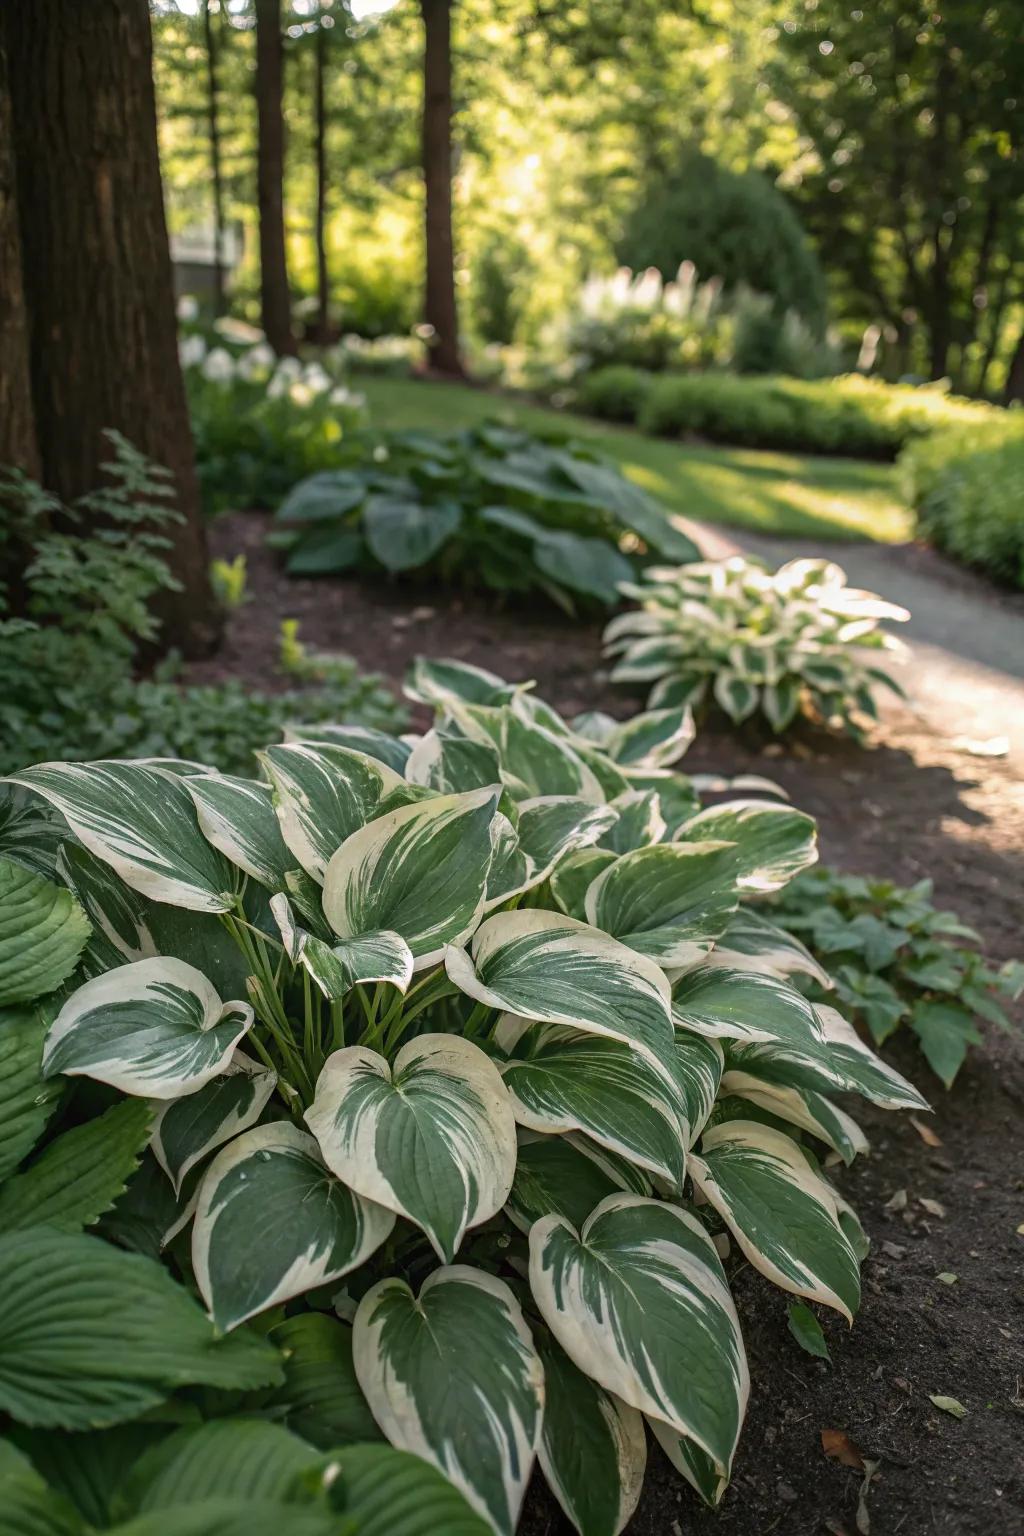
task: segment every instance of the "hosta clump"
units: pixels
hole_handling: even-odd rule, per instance
[[[583,1536],[614,1534],[628,1523],[643,1484],[647,1427],[702,1498],[715,1505],[726,1487],[747,1401],[749,1368],[719,1248],[727,1231],[751,1263],[785,1290],[854,1317],[864,1240],[855,1215],[823,1175],[822,1161],[853,1158],[865,1140],[831,1093],[855,1091],[882,1105],[923,1105],[915,1090],[876,1058],[835,1011],[814,1006],[785,978],[817,967],[804,948],[747,903],[776,890],[815,859],[814,822],[779,801],[744,799],[699,809],[695,784],[673,770],[693,731],[687,709],[674,707],[618,723],[598,714],[567,722],[528,689],[456,663],[418,664],[408,691],[437,710],[435,726],[417,739],[337,726],[297,727],[261,755],[262,778],[240,780],[180,761],[41,765],[16,776],[32,797],[5,846],[23,884],[34,862],[58,919],[76,912],[61,976],[83,944],[80,973],[37,1024],[34,1095],[75,1090],[128,1120],[141,1102],[152,1116],[142,1165],[105,1221],[109,1237],[162,1250],[183,1295],[195,1288],[219,1333],[255,1348],[255,1327],[287,1352],[284,1383],[243,1397],[203,1399],[203,1413],[274,1417],[348,1467],[347,1442],[378,1434],[439,1472],[469,1503],[478,1524],[437,1529],[513,1531],[534,1459]],[[47,1424],[49,1383],[28,1352],[14,1382],[0,1371],[0,1406],[28,1424]],[[132,1471],[153,1495],[187,1451],[158,1416],[159,1443]],[[28,946],[18,899],[3,908],[11,965]],[[255,1494],[262,1450],[256,1445],[228,1491]],[[215,1442],[206,1439],[206,1487],[220,1491]],[[77,1254],[61,1259],[73,1287]]]
[[[772,573],[762,563],[737,556],[720,561],[647,569],[642,583],[622,585],[621,591],[641,606],[612,619],[605,630],[606,654],[616,658],[612,679],[627,684],[651,684],[648,708],[715,703],[737,724],[760,712],[774,732],[783,732],[801,715],[861,737],[857,714],[877,719],[876,688],[880,684],[902,696],[902,691],[888,672],[872,662],[871,652],[898,647],[899,642],[879,627],[880,620],[907,620],[908,612],[865,591],[848,588],[844,572],[833,562],[815,559],[793,560]]]
[[[930,880],[905,889],[889,881],[845,875],[830,869],[807,871],[780,893],[772,919],[801,937],[834,981],[834,998],[853,1021],[864,1024],[879,1046],[905,1023],[912,1030],[930,1067],[950,1088],[971,1044],[982,1043],[976,1021],[982,1018],[1004,1030],[1010,1028],[1004,1008],[1024,991],[1024,965],[1015,960],[995,968],[979,952],[981,936],[960,922],[955,913],[934,907]],[[825,997],[819,986],[813,995]]]
[[[286,569],[297,576],[335,573],[357,568],[391,572],[426,571],[440,581],[486,586],[500,592],[540,591],[571,611],[574,599],[611,605],[617,601],[617,583],[636,575],[643,551],[678,561],[693,559],[699,551],[666,510],[593,452],[568,440],[547,440],[495,423],[453,434],[412,431],[390,433],[366,443],[361,457],[349,468],[314,475],[297,485],[279,509],[271,541],[286,553]]]

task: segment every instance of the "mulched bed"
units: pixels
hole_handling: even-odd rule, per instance
[[[864,1221],[875,1246],[864,1267],[864,1302],[852,1333],[832,1314],[825,1319],[832,1365],[805,1356],[787,1332],[784,1297],[743,1264],[733,1280],[750,1359],[753,1393],[731,1487],[717,1515],[704,1510],[654,1449],[642,1503],[628,1531],[640,1536],[711,1532],[726,1536],[925,1536],[1019,1536],[1024,1527],[1024,1130],[1024,1055],[1019,1042],[988,1032],[989,1052],[973,1052],[949,1097],[913,1050],[897,1041],[892,1057],[932,1098],[940,1146],[929,1146],[907,1118],[853,1105],[872,1142],[871,1153],[838,1180]],[[786,748],[708,726],[684,762],[687,770],[768,773],[820,821],[823,860],[854,872],[883,874],[905,884],[931,876],[938,899],[984,933],[993,959],[1024,953],[1024,784],[1008,760],[972,758],[952,746],[957,720],[942,734],[900,706],[887,715],[868,750],[806,734]],[[263,688],[275,686],[276,630],[282,618],[299,619],[303,639],[314,648],[345,651],[398,687],[405,668],[416,654],[452,656],[486,666],[513,680],[535,678],[543,695],[567,715],[591,707],[626,716],[641,703],[610,687],[602,670],[598,624],[574,624],[538,603],[525,611],[501,610],[488,595],[461,598],[413,587],[286,579],[263,548],[266,518],[248,514],[221,519],[212,529],[215,554],[247,554],[250,601],[232,617],[219,657],[190,668],[190,681],[233,677]],[[570,1528],[537,1479],[522,1526],[525,1536],[567,1536]],[[861,1499],[864,1472],[823,1455],[821,1431],[843,1430],[876,1471]],[[960,1421],[932,1406],[932,1394],[957,1398],[969,1411]],[[900,1190],[907,1191],[905,1209],[886,1209]],[[939,1201],[946,1215],[936,1217],[919,1203]],[[940,1272],[958,1276],[953,1286],[936,1279]]]

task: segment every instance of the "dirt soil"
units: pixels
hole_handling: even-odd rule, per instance
[[[974,1050],[949,1096],[908,1043],[894,1041],[891,1059],[929,1094],[936,1112],[929,1125],[942,1144],[929,1146],[909,1118],[851,1105],[871,1139],[871,1152],[837,1180],[858,1210],[874,1245],[864,1267],[864,1300],[852,1333],[833,1313],[823,1316],[832,1364],[807,1357],[789,1336],[782,1294],[734,1258],[732,1279],[750,1358],[753,1392],[731,1486],[718,1513],[706,1512],[653,1447],[647,1481],[629,1536],[819,1536],[1022,1536],[1024,1523],[1024,1049],[985,1026],[987,1050]],[[708,724],[684,762],[688,771],[768,773],[820,821],[822,860],[854,872],[885,875],[907,885],[927,875],[935,881],[937,900],[983,932],[994,960],[1024,954],[1024,773],[1013,757],[985,757],[963,739],[963,712],[953,698],[943,719],[942,691],[932,678],[925,708],[891,707],[866,750],[806,733],[785,748]],[[545,607],[501,611],[490,598],[459,598],[414,587],[286,579],[262,547],[267,520],[252,515],[222,519],[213,530],[216,554],[247,553],[250,601],[232,617],[223,652],[189,672],[196,682],[231,676],[261,687],[275,686],[276,629],[282,618],[296,618],[309,645],[348,653],[398,687],[407,664],[417,654],[452,656],[492,668],[512,680],[535,678],[543,694],[566,715],[591,707],[626,716],[642,703],[611,687],[602,668],[598,625],[570,623]],[[524,1536],[567,1536],[571,1529],[537,1478],[523,1519]],[[824,1455],[823,1430],[845,1431],[874,1476]],[[1010,679],[999,706],[1024,713],[1024,694]],[[931,1396],[955,1397],[968,1412],[961,1420],[932,1405]],[[903,1210],[887,1208],[898,1191],[907,1192]],[[989,733],[1007,729],[1005,719],[988,718]],[[920,1200],[939,1202],[944,1215],[925,1210]],[[928,654],[920,665],[944,665]]]

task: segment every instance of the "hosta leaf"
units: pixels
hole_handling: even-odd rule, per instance
[[[541,1431],[544,1373],[519,1306],[509,1288],[496,1277],[462,1265],[435,1270],[422,1286],[418,1299],[401,1279],[386,1279],[370,1289],[360,1303],[354,1325],[354,1359],[359,1382],[378,1422],[393,1445],[419,1455],[442,1471],[500,1536],[512,1536]]]
[[[745,1072],[733,1070],[724,1074],[721,1086],[722,1096],[730,1094],[746,1100],[761,1109],[816,1136],[838,1153],[847,1164],[868,1148],[867,1140],[857,1123],[841,1109],[826,1098],[810,1089],[783,1086]]]
[[[728,669],[723,669],[717,673],[713,687],[715,700],[734,723],[740,723],[754,713],[757,708],[759,700],[759,689],[749,679]]]
[[[415,702],[443,706],[452,698],[487,705],[501,701],[513,692],[513,687],[495,674],[483,668],[464,662],[417,657],[414,662],[403,688],[406,697]]]
[[[616,813],[616,820],[600,839],[600,846],[621,855],[660,842],[665,835],[667,826],[661,810],[660,796],[657,790],[634,788],[616,797],[611,803],[611,807]]]
[[[478,1516],[460,1492],[439,1472],[420,1457],[388,1446],[371,1444],[346,1447],[331,1459],[340,1474],[330,1487],[331,1504],[347,1519],[342,1531],[351,1530],[359,1536],[488,1536],[489,1524]]]
[[[588,1154],[579,1143],[564,1136],[536,1136],[520,1142],[514,1182],[506,1207],[509,1217],[521,1231],[528,1234],[534,1222],[551,1214],[563,1215],[573,1226],[580,1227],[598,1203],[609,1195],[621,1191],[624,1187],[607,1166]]]
[[[142,1452],[171,1432],[174,1424],[157,1421],[162,1410],[157,1408],[153,1421],[146,1420],[114,1426],[110,1428],[76,1433],[51,1429],[30,1429],[21,1425],[13,1425],[8,1433],[52,1490],[70,1501],[91,1532],[95,1528],[104,1531],[113,1524],[117,1491],[128,1469]],[[176,1410],[170,1406],[166,1411],[169,1420]]]
[[[277,1083],[275,1073],[236,1049],[225,1070],[193,1094],[158,1104],[151,1139],[153,1153],[178,1195],[188,1173],[210,1152],[257,1122]]]
[[[236,1045],[253,1023],[253,1010],[243,1002],[222,1003],[211,983],[197,969],[177,959],[155,958],[128,964],[83,984],[62,1008],[47,1037],[43,1058],[45,1074],[85,1075],[107,1083],[129,1094],[168,1100],[196,1090],[224,1070]]]
[[[514,705],[500,710],[500,748],[503,767],[522,786],[521,798],[552,795],[575,796],[596,804],[603,803],[604,794],[596,777],[572,746],[569,740],[523,716]]]
[[[730,918],[714,949],[713,960],[734,969],[745,968],[762,971],[783,979],[794,974],[806,974],[827,990],[833,986],[832,979],[799,940],[754,910],[742,906]]]
[[[174,1389],[194,1382],[238,1390],[270,1385],[281,1378],[276,1353],[249,1333],[219,1341],[211,1324],[194,1301],[157,1262],[115,1248],[98,1238],[35,1228],[0,1238],[0,1286],[5,1302],[0,1318],[0,1407],[25,1424],[83,1430],[132,1419],[162,1401]]]
[[[431,730],[413,748],[406,766],[406,776],[409,781],[429,788],[440,794],[458,793],[495,784],[500,781],[500,761],[497,749],[492,745],[464,737]]]
[[[301,1475],[321,1461],[318,1452],[282,1426],[257,1418],[232,1418],[179,1428],[159,1444],[147,1450],[133,1466],[118,1501],[132,1516],[189,1505],[213,1498],[233,1498],[286,1503]]]
[[[733,970],[723,966],[702,965],[683,976],[673,987],[673,1016],[678,1027],[709,1037],[747,1042],[771,1042],[795,1046],[824,1055],[824,1030],[812,1005],[791,985],[756,971]]]
[[[519,844],[531,862],[534,884],[547,878],[568,854],[592,846],[613,823],[615,815],[611,807],[595,805],[579,797],[551,795],[528,799],[520,802],[518,832]]]
[[[690,1156],[693,1181],[726,1222],[747,1259],[762,1273],[785,1290],[837,1309],[852,1322],[860,1297],[859,1262],[840,1224],[836,1202],[828,1185],[811,1168],[798,1145],[782,1132],[756,1122],[730,1121],[715,1126],[703,1136],[700,1157]]]
[[[818,1004],[814,1010],[823,1029],[828,1046],[828,1063],[841,1077],[845,1086],[884,1108],[930,1109],[928,1102],[920,1092],[860,1039],[852,1025],[833,1008]]]
[[[295,485],[279,506],[275,520],[279,524],[333,521],[356,508],[365,497],[366,487],[364,478],[349,471],[323,471],[306,477]]]
[[[51,763],[24,770],[13,779],[40,795],[62,813],[74,833],[91,852],[114,869],[131,888],[159,902],[198,911],[229,911],[237,878],[229,863],[202,835],[190,795],[181,778],[155,767],[132,762],[102,762],[94,763]]]
[[[31,872],[49,878],[54,875],[58,850],[62,841],[67,837],[67,827],[58,813],[35,796],[8,781],[0,781],[0,859],[8,860]]]
[[[676,841],[728,841],[736,844],[733,856],[735,876],[740,890],[765,893],[779,889],[802,870],[816,862],[818,855],[816,843],[817,829],[813,818],[788,806],[764,801],[734,801],[707,809],[690,818],[675,833]]]
[[[425,1033],[403,1045],[390,1068],[385,1058],[364,1046],[349,1047],[330,1055],[318,1079],[314,1101],[304,1117],[317,1139],[326,1164],[353,1190],[418,1224],[425,1232],[443,1262],[451,1262],[467,1229],[488,1219],[502,1208],[512,1184],[516,1154],[515,1123],[509,1097],[496,1067],[478,1046],[460,1036]]]
[[[117,1103],[101,1116],[65,1132],[47,1146],[29,1168],[9,1180],[0,1191],[0,1234],[37,1225],[73,1232],[96,1221],[122,1193],[148,1139],[151,1116],[150,1106],[137,1100]]]
[[[586,893],[585,908],[588,921],[667,968],[687,967],[700,959],[710,948],[739,902],[733,876],[733,844],[724,843],[662,843],[629,852],[596,877]]]
[[[626,1195],[608,1197],[594,1210],[579,1234],[558,1215],[539,1221],[530,1233],[530,1278],[534,1297],[552,1333],[579,1369],[627,1403],[693,1437],[724,1469],[729,1465],[740,1430],[749,1389],[749,1377],[738,1320],[722,1267],[709,1235],[692,1215],[676,1206]]]
[[[632,1516],[638,1502],[646,1468],[646,1441],[642,1415],[610,1394],[582,1372],[552,1340],[539,1346],[545,1381],[544,1422],[538,1456],[546,1479],[571,1523],[585,1536],[618,1536]]]
[[[293,963],[301,963],[328,999],[341,999],[359,982],[388,982],[404,993],[408,986],[413,972],[413,955],[404,939],[396,932],[382,931],[364,934],[354,939],[330,943],[296,926],[287,897],[280,893],[272,899],[270,905],[279,927],[286,952]]]
[[[482,911],[491,852],[490,827],[497,807],[498,789],[481,789],[458,795],[441,796],[382,815],[350,837],[329,862],[324,881],[324,912],[334,932],[342,938],[352,938],[381,929],[396,931],[410,945],[418,970],[439,960],[446,945],[461,943],[472,931]]]
[[[80,905],[67,889],[0,857],[0,1007],[32,1000],[54,991],[74,970],[90,932],[90,925]]]
[[[183,782],[194,803],[200,827],[206,839],[233,864],[273,891],[283,890],[285,873],[296,863],[283,839],[270,787],[261,781],[211,773],[189,777]]]
[[[594,598],[607,605],[613,605],[618,599],[618,583],[629,578],[633,570],[628,561],[608,540],[560,531],[543,530],[543,537],[536,541],[533,553],[537,568],[554,581],[572,590]]]
[[[384,794],[401,781],[397,774],[359,752],[339,745],[303,742],[269,746],[258,757],[273,787],[275,804],[285,844],[304,870],[322,884],[329,860],[346,840],[369,821]]]
[[[289,1429],[321,1450],[333,1450],[340,1446],[379,1439],[381,1435],[357,1382],[353,1361],[351,1326],[323,1313],[310,1311],[286,1319],[269,1331],[268,1340],[283,1354],[284,1380],[265,1407],[275,1413],[283,1413]]]
[[[665,827],[661,837],[672,840],[679,827],[700,809],[700,801],[695,780],[670,770],[630,768],[627,787],[656,793],[658,800],[658,814]]]
[[[688,1129],[688,1146],[692,1144],[703,1128],[712,1112],[723,1074],[724,1054],[720,1042],[712,1037],[705,1037],[677,1028],[675,1032],[675,1045],[674,1056],[676,1079],[683,1096],[685,1121]]]
[[[597,876],[610,866],[619,856],[610,850],[599,848],[585,848],[567,856],[551,874],[551,892],[559,908],[568,915],[581,921],[585,919],[585,900],[587,891]]]
[[[312,725],[293,725],[286,728],[284,733],[285,741],[339,746],[362,754],[393,770],[396,775],[403,776],[412,749],[407,741],[370,727],[329,723]]]
[[[110,1536],[280,1536],[285,1529],[289,1536],[337,1536],[337,1520],[326,1510],[316,1507],[298,1507],[294,1504],[217,1497],[190,1504],[156,1510],[138,1516],[111,1529]]]
[[[585,1132],[589,1137],[681,1188],[685,1172],[686,1104],[675,1080],[651,1064],[649,1059],[619,1039],[591,1034],[558,1025],[541,1025],[526,1029],[511,1049],[513,1059],[501,1067],[517,1123],[541,1133]]]
[[[36,1009],[29,1008],[0,1010],[0,1182],[8,1177],[39,1139],[61,1095],[63,1085],[58,1081],[44,1079],[42,1065],[43,1044],[48,1025]]]
[[[366,502],[362,514],[367,545],[376,559],[390,571],[405,571],[424,564],[431,559],[458,528],[462,519],[461,508],[454,503],[426,505],[419,500],[407,500],[397,496],[371,495]]]
[[[76,1509],[63,1495],[48,1486],[29,1460],[7,1440],[0,1440],[0,1507],[2,1511],[4,1536],[84,1536],[86,1528]]]
[[[800,685],[798,679],[791,677],[784,677],[776,683],[767,683],[762,690],[762,709],[775,733],[782,733],[795,717],[800,706]]]
[[[336,1180],[323,1163],[315,1139],[288,1122],[277,1122],[250,1129],[218,1153],[203,1177],[193,1228],[192,1257],[197,1284],[218,1327],[228,1330],[264,1309],[338,1278],[360,1264],[387,1238],[394,1224],[394,1214],[361,1198]]]
[[[621,724],[616,724],[606,743],[606,749],[617,763],[642,768],[661,768],[669,766],[683,756],[696,734],[691,710],[686,706],[638,713]]]
[[[693,1439],[678,1434],[667,1425],[654,1418],[649,1418],[648,1423],[655,1438],[673,1466],[690,1484],[709,1507],[717,1508],[728,1485],[730,1468],[723,1471]]]
[[[672,1042],[667,979],[651,961],[595,929],[560,914],[530,910],[499,914],[486,920],[472,937],[472,955],[453,946],[444,957],[450,979],[464,992],[482,1003],[541,1022],[561,1023],[628,1042],[657,1063],[667,1062]]]

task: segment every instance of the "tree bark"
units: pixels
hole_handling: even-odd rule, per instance
[[[214,312],[219,316],[225,312],[224,235],[224,221],[222,163],[220,137],[218,93],[218,69],[217,40],[213,27],[209,0],[203,0],[202,10],[206,58],[207,84],[207,116],[214,217]]]
[[[18,24],[8,35],[23,274],[29,318],[32,393],[43,483],[67,503],[97,487],[109,448],[102,431],[112,427],[173,474],[182,521],[166,556],[182,590],[164,595],[158,606],[163,644],[197,655],[211,646],[219,627],[208,580],[207,553],[185,392],[178,360],[173,286],[158,155],[148,0],[108,0],[84,7],[75,0],[36,0],[19,10]]]
[[[28,326],[22,277],[21,253],[9,88],[2,19],[0,15],[0,469],[11,466],[19,469],[38,481],[40,466],[31,393]],[[0,549],[0,565],[6,566],[4,552]]]
[[[1022,328],[1018,336],[1008,369],[1004,392],[1004,405],[1009,406],[1015,402],[1024,402],[1024,328]]]
[[[256,96],[258,124],[257,184],[258,188],[262,320],[267,340],[277,355],[294,355],[297,349],[292,327],[286,254],[283,193],[284,159],[283,88],[283,44],[281,26],[281,0],[256,0]]]
[[[452,220],[452,154],[451,131],[452,103],[451,18],[452,0],[420,0],[424,29],[424,82],[422,128],[422,155],[425,190],[425,236],[426,266],[424,319],[431,332],[428,343],[431,369],[457,378],[464,375],[459,346],[458,319],[455,289]]]
[[[326,248],[327,188],[326,121],[325,81],[327,60],[327,33],[324,0],[319,0],[314,62],[316,198],[315,221],[315,234],[318,306],[317,311],[316,340],[323,346],[329,341],[329,277]]]

